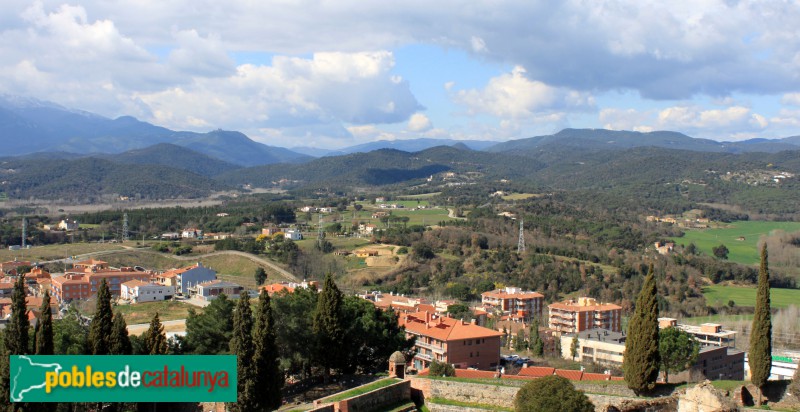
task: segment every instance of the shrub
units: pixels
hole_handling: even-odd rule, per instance
[[[595,410],[594,406],[584,394],[576,389],[566,378],[556,375],[551,375],[528,382],[516,394],[514,401],[514,411],[519,412],[591,412]]]

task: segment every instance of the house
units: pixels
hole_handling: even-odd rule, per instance
[[[362,234],[370,235],[374,233],[377,228],[378,227],[374,224],[368,224],[360,223],[359,226],[359,232]]]
[[[669,253],[673,251],[675,245],[674,242],[655,242],[654,245],[655,247],[657,252],[662,255],[668,255]]]
[[[379,219],[383,217],[387,217],[391,215],[391,213],[389,212],[382,211],[378,211],[376,212],[375,212],[370,216],[374,219]]]
[[[305,206],[301,208],[300,207],[300,211],[304,213],[315,212],[317,211],[317,208],[312,206]]]
[[[376,307],[386,310],[391,307],[394,311],[406,313],[414,313],[424,309],[434,314],[435,309],[428,300],[423,298],[409,297],[402,295],[390,293],[388,296],[380,292],[373,292],[373,293],[362,295],[361,297],[373,302]]]
[[[229,215],[230,214],[223,212],[221,212],[216,214],[217,217],[228,217]]]
[[[268,227],[262,228],[261,233],[263,235],[269,236],[273,236],[277,233],[280,232],[280,228],[279,228],[275,226],[270,226]]]
[[[319,213],[331,213],[333,212],[333,208],[331,207],[320,207],[322,208],[318,208]]]
[[[609,303],[598,303],[595,299],[586,297],[581,297],[576,300],[569,300],[549,305],[549,327],[559,333],[575,333],[596,328],[602,328],[617,332],[621,332],[621,306]]]
[[[382,196],[380,197],[376,197],[375,199],[375,203],[381,203],[386,202],[387,198]]]
[[[224,294],[230,297],[238,297],[240,293],[244,290],[244,287],[235,283],[219,280],[212,280],[206,282],[198,283],[190,288],[190,295],[208,301],[217,298],[220,294]]]
[[[378,250],[364,249],[354,250],[353,252],[357,257],[362,258],[378,256],[379,254]]]
[[[511,320],[526,322],[531,322],[532,319],[541,317],[544,295],[533,291],[524,291],[520,288],[512,287],[484,292],[481,294],[483,308],[489,312],[498,312],[503,315],[507,315]]]
[[[702,346],[699,352],[697,361],[687,370],[678,374],[670,375],[670,382],[693,381],[706,379],[713,380],[721,379],[728,380],[744,380],[744,352],[728,346]],[[578,333],[578,345],[575,360],[581,362],[594,362],[619,367],[623,364],[626,338],[625,334],[601,328],[586,329]],[[572,344],[575,333],[561,335],[561,356],[566,359],[572,359]]]
[[[79,223],[75,220],[61,220],[57,227],[60,230],[69,231],[73,231],[78,229],[79,227]]]
[[[199,262],[194,265],[178,269],[174,269],[155,276],[156,282],[165,286],[171,286],[175,288],[176,293],[185,295],[189,295],[189,288],[197,284],[214,280],[216,279],[216,272],[204,266]]]
[[[121,297],[134,303],[169,300],[173,297],[175,290],[173,287],[166,286],[138,280],[132,280],[122,284],[121,293]]]
[[[184,229],[181,233],[181,238],[188,239],[203,239],[203,231],[195,228],[186,228],[188,229]]]
[[[181,237],[181,233],[173,232],[167,232],[169,233],[165,233],[161,234],[161,239],[166,240],[175,240],[180,238]]]
[[[13,261],[9,261],[0,263],[0,274],[8,274],[13,276],[17,276],[17,268],[21,266],[31,266],[31,261],[19,261],[15,260]]]
[[[414,358],[412,360],[412,366],[418,370],[426,369],[434,360],[454,365],[458,368],[473,368],[487,370],[493,370],[498,367],[500,360],[501,338],[502,334],[497,331],[479,326],[473,323],[436,315],[430,312],[423,311],[414,313],[400,313],[398,317],[399,324],[405,328],[407,337],[416,337]]]
[[[31,269],[28,273],[23,274],[26,282],[30,284],[35,284],[38,280],[43,279],[51,279],[51,274],[44,269],[40,267],[36,267]]]
[[[304,281],[302,282],[286,282],[276,283],[268,285],[264,285],[260,287],[260,291],[265,291],[271,296],[276,293],[278,293],[285,290],[288,293],[293,293],[295,289],[300,288],[317,288],[319,282],[315,281]]]
[[[284,236],[286,240],[287,239],[294,241],[302,240],[303,238],[302,233],[297,229],[289,229],[284,232]]]
[[[14,282],[9,278],[3,278],[0,282],[0,298],[5,297],[10,297],[13,291],[14,286]]]

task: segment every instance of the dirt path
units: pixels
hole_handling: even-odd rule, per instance
[[[166,321],[162,322],[165,332],[181,332],[186,330],[186,319],[179,319],[177,320]],[[134,335],[140,335],[146,331],[150,327],[149,323],[144,324],[138,324],[128,325],[127,327],[129,334]]]

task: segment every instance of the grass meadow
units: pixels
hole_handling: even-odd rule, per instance
[[[800,222],[776,222],[754,221],[738,221],[721,228],[699,229],[686,230],[685,235],[681,237],[671,238],[678,244],[687,245],[693,242],[702,253],[713,255],[712,248],[724,244],[729,250],[729,261],[751,265],[759,263],[759,257],[758,243],[761,236],[766,236],[776,230],[782,230],[786,232],[800,231]],[[741,236],[745,240],[738,240]]]

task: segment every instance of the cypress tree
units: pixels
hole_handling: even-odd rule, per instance
[[[143,348],[144,354],[153,355],[159,355],[166,354],[168,351],[167,339],[164,332],[164,328],[160,321],[158,313],[157,311],[151,320],[149,328],[143,335]]]
[[[762,248],[754,316],[751,331],[748,358],[751,375],[751,382],[761,390],[770,375],[772,360],[771,356],[772,346],[771,338],[772,330],[770,307],[770,294],[767,247],[765,242]],[[759,391],[759,405],[761,402],[761,391]]]
[[[253,373],[254,366],[252,360],[253,356],[252,325],[253,323],[248,292],[242,290],[233,317],[233,335],[230,342],[230,349],[231,353],[237,356],[237,402],[230,405],[233,411],[247,412],[258,410],[255,403],[256,393],[254,384]]]
[[[344,338],[345,330],[342,309],[342,295],[333,280],[332,275],[328,273],[325,280],[323,288],[318,300],[313,316],[312,330],[315,334],[316,342],[315,352],[318,363],[324,367],[324,378],[327,382],[331,369],[339,366],[340,360],[347,358]]]
[[[542,357],[544,351],[543,342],[539,334],[539,324],[537,319],[535,319],[530,327],[530,345],[532,352],[533,356]]]
[[[281,406],[282,402],[281,390],[284,382],[283,374],[279,367],[279,353],[276,341],[275,322],[274,322],[270,298],[266,291],[262,291],[259,298],[259,303],[256,310],[253,340],[254,351],[253,356],[253,387],[259,388],[257,402],[258,410],[274,410]]]
[[[657,291],[652,264],[637,298],[635,310],[629,322],[623,365],[625,380],[629,388],[633,390],[637,395],[653,389],[659,372],[660,359],[659,352],[658,308],[656,296]]]
[[[113,312],[111,308],[111,295],[106,280],[102,279],[97,292],[97,300],[95,313],[90,325],[90,329],[88,339],[91,354],[100,355],[104,355],[109,354],[109,337],[111,336],[113,320]]]
[[[50,355],[54,354],[53,325],[52,313],[50,306],[51,297],[50,296],[49,291],[45,291],[40,309],[41,317],[37,325],[39,326],[35,342],[35,353],[38,355]]]
[[[121,313],[117,312],[113,317],[112,330],[109,339],[109,354],[116,355],[129,355],[133,353],[132,346],[128,332],[126,322]]]
[[[5,330],[3,332],[3,346],[0,350],[0,405],[10,405],[10,374],[9,355],[17,355],[26,354],[29,349],[28,335],[30,326],[27,316],[27,309],[25,299],[26,295],[25,290],[24,276],[20,276],[15,283],[12,293],[11,300],[11,316]]]

